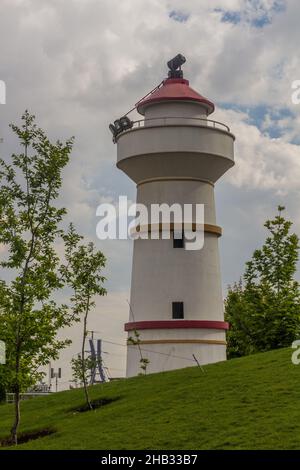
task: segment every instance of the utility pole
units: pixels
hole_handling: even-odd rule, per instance
[[[55,378],[55,390],[57,393],[58,389],[58,379],[60,379],[62,377],[61,368],[58,368],[58,371],[56,372],[55,373],[53,368],[51,368],[51,379]]]
[[[93,365],[91,371],[90,385],[92,385],[96,383],[101,383],[106,381],[105,375],[103,367],[102,354],[102,344],[101,339],[97,339],[96,345],[96,349],[95,350],[94,337],[92,333],[92,337],[89,341],[90,347],[90,353]],[[99,379],[97,381],[97,374],[99,375]]]

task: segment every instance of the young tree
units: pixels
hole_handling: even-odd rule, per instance
[[[299,240],[296,234],[289,233],[293,223],[283,218],[284,207],[279,206],[277,215],[273,220],[269,220],[264,224],[270,233],[261,249],[255,250],[251,260],[247,262],[244,277],[244,284],[241,282],[229,288],[228,296],[225,302],[225,317],[231,326],[227,336],[229,357],[240,356],[256,352],[290,346],[293,341],[300,336],[300,294],[299,283],[294,279],[299,251]]]
[[[86,356],[83,363],[82,358],[80,353],[78,356],[71,359],[71,363],[73,382],[77,385],[84,386],[84,377],[86,381],[90,381],[93,369],[97,366],[97,359],[95,359],[90,355]]]
[[[9,164],[0,158],[0,243],[5,247],[5,254],[0,263],[4,275],[0,282],[0,338],[6,342],[6,355],[5,374],[2,370],[2,379],[15,396],[15,416],[11,431],[12,440],[17,445],[20,420],[20,393],[38,381],[42,377],[38,369],[58,357],[59,350],[68,344],[67,340],[58,340],[56,334],[59,329],[70,324],[72,320],[66,305],[60,305],[54,299],[54,294],[64,286],[59,273],[60,261],[55,249],[55,243],[62,234],[60,223],[66,212],[64,208],[57,207],[54,202],[58,197],[62,182],[61,173],[68,162],[73,140],[50,142],[43,130],[36,126],[34,117],[26,111],[22,118],[22,126],[10,125],[22,148],[20,153],[13,154]]]
[[[128,337],[127,342],[127,344],[135,346],[137,346],[139,352],[140,358],[140,362],[139,360],[141,372],[140,371],[139,375],[146,375],[148,366],[149,366],[150,362],[151,361],[147,358],[143,357],[141,346],[141,343],[140,334],[135,328],[133,331],[133,336]],[[133,310],[129,301],[127,299],[127,302],[129,306],[131,315],[134,320],[134,315]]]
[[[141,341],[139,332],[135,329],[134,328],[133,335],[133,336],[128,337],[127,344],[135,346],[137,346],[139,351],[140,359],[139,364],[140,362],[140,367],[141,371],[138,375],[146,375],[147,371],[147,368],[150,363],[149,359],[144,357],[143,358],[141,347]]]
[[[68,285],[72,288],[73,292],[71,299],[73,313],[78,318],[83,316],[83,325],[82,348],[80,357],[81,369],[81,378],[84,388],[85,397],[88,408],[92,409],[92,405],[89,396],[87,378],[87,362],[85,354],[85,349],[86,339],[88,332],[87,328],[88,316],[90,312],[95,306],[95,301],[94,299],[96,295],[102,296],[107,293],[102,284],[105,280],[101,273],[101,269],[105,267],[106,259],[101,251],[96,251],[93,242],[86,245],[79,244],[82,237],[77,235],[72,224],[71,224],[68,232],[64,237],[66,248],[66,265],[61,268],[61,272]]]

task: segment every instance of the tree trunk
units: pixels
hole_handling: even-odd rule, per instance
[[[14,395],[15,415],[14,422],[13,426],[11,430],[11,438],[12,442],[16,445],[18,444],[18,431],[20,423],[20,392],[18,384]]]
[[[84,319],[83,339],[82,346],[82,374],[84,390],[87,407],[91,410],[93,409],[89,396],[87,383],[86,376],[85,355],[85,343],[87,332],[87,324],[88,308],[87,310]]]

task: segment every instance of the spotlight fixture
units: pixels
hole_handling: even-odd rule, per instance
[[[168,76],[170,78],[183,78],[183,73],[181,69],[181,66],[186,62],[186,58],[181,54],[177,54],[175,57],[167,62],[167,65],[170,70],[169,69]]]
[[[113,139],[114,141],[117,136],[117,135],[124,131],[132,128],[133,126],[133,121],[132,121],[126,116],[124,116],[114,121],[114,123],[109,125],[109,128],[113,135]]]

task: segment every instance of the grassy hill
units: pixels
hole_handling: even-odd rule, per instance
[[[291,363],[291,349],[285,349],[206,366],[204,373],[196,367],[118,381],[91,387],[92,399],[114,399],[109,403],[93,411],[83,412],[75,411],[84,404],[82,390],[66,391],[43,398],[38,398],[22,403],[22,419],[21,432],[32,432],[46,428],[56,430],[53,434],[19,445],[20,449],[204,449],[300,449],[300,367]],[[12,420],[12,405],[0,405],[0,439],[6,436]]]

